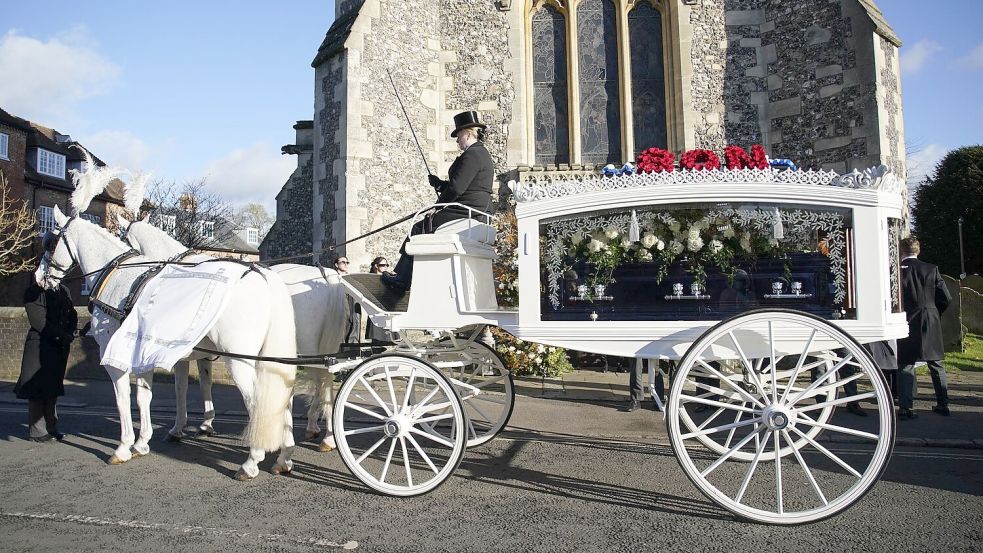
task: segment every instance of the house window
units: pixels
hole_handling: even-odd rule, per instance
[[[65,156],[42,149],[38,149],[37,171],[42,174],[62,179],[65,179]]]
[[[9,136],[4,133],[0,133],[0,158],[7,160],[9,160],[8,149],[9,140]]]
[[[154,214],[151,218],[151,224],[162,230],[173,237],[176,230],[176,216],[174,215]]]
[[[208,221],[202,221],[200,227],[200,233],[203,238],[214,239],[214,222]]]
[[[259,244],[259,233],[258,229],[254,228],[247,228],[246,231],[247,243],[254,246]]]
[[[633,160],[637,152],[652,146],[668,147],[667,75],[666,18],[666,0],[580,0],[576,2],[561,2],[554,0],[533,0],[529,30],[530,38],[532,96],[530,106],[533,121],[530,128],[533,145],[531,149],[536,164],[583,163],[600,164]],[[572,55],[577,63],[569,62]]]
[[[39,228],[39,234],[44,234],[44,233],[54,229],[55,225],[53,208],[48,206],[42,206],[38,208],[37,217]]]
[[[81,218],[94,224],[101,227],[103,220],[101,216],[87,213],[83,213],[79,215]]]

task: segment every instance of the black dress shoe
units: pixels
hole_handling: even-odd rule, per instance
[[[54,437],[50,434],[46,434],[38,437],[30,436],[28,439],[33,442],[43,443],[50,442]]]
[[[59,441],[59,442],[64,440],[65,436],[65,434],[61,432],[55,431],[56,432],[51,432],[50,434],[55,440]]]
[[[410,288],[409,283],[405,282],[398,274],[392,273],[382,273],[380,277],[382,282],[391,289],[397,292],[404,292]]]
[[[951,416],[950,409],[946,406],[935,405],[932,409],[932,411],[942,416],[947,416],[945,417]]]
[[[627,412],[633,412],[639,410],[641,407],[640,402],[636,400],[631,400],[627,408],[626,409]]]
[[[897,416],[899,420],[910,420],[915,419],[919,416],[912,409],[904,408],[900,408]]]
[[[865,417],[869,414],[863,410],[859,403],[860,402],[851,402],[847,404],[847,410],[848,412],[857,416]]]

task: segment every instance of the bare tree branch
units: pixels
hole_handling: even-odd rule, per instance
[[[179,241],[190,249],[197,250],[207,249],[227,239],[234,233],[230,231],[230,225],[222,223],[231,219],[233,211],[231,207],[222,197],[208,189],[205,178],[193,181],[186,181],[182,186],[174,182],[155,181],[152,185],[143,209],[150,214],[150,222],[167,231]]]
[[[36,219],[32,210],[28,208],[27,203],[15,197],[4,174],[0,170],[0,277],[7,276],[33,269],[34,261],[29,249],[36,234]]]

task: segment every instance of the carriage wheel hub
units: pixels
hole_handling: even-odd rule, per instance
[[[787,409],[779,407],[768,407],[762,414],[764,422],[768,429],[774,431],[782,430],[794,425],[795,421],[794,415]]]
[[[386,436],[390,438],[398,437],[401,433],[401,426],[398,421],[394,419],[391,419],[385,422],[383,430]]]

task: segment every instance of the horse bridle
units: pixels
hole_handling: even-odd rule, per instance
[[[47,268],[45,278],[51,276],[57,279],[59,283],[69,274],[74,266],[79,265],[78,258],[72,250],[69,240],[64,242],[72,263],[66,270],[53,264],[53,253],[61,242],[69,226],[77,217],[72,215],[63,226],[54,226],[51,231],[54,238],[52,245],[45,249],[43,256],[47,263]],[[59,274],[50,274],[54,271],[58,271]]]

